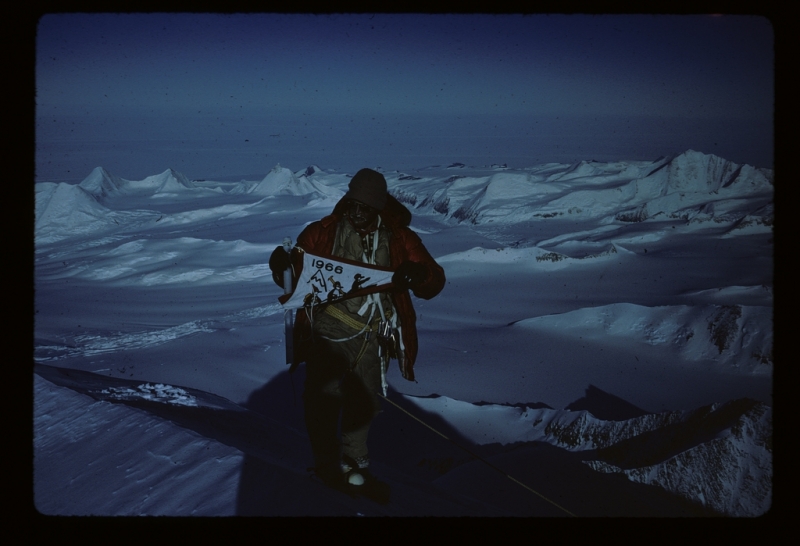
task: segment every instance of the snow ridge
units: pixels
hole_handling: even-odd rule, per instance
[[[715,405],[690,412],[675,412],[658,417],[667,424],[657,433],[648,428],[654,425],[646,422],[649,415],[626,424],[624,432],[612,430],[617,427],[588,427],[579,433],[580,437],[623,438],[634,430],[647,430],[609,446],[602,438],[598,443],[598,460],[585,462],[596,471],[623,474],[630,480],[660,487],[732,516],[749,517],[762,515],[770,509],[772,493],[772,409],[763,404],[745,399]],[[681,447],[681,441],[696,445]],[[560,441],[564,438],[562,429],[558,435]]]
[[[612,421],[599,419],[586,410],[576,411],[488,404],[475,405],[443,397],[418,398],[405,396],[416,405],[444,419],[470,440],[478,444],[512,444],[543,441],[570,451],[583,453],[585,465],[599,472],[624,474],[629,480],[656,486],[730,516],[758,516],[768,511],[771,505],[772,483],[772,409],[762,403],[747,399],[741,399],[691,410],[671,411]]]
[[[337,189],[330,187],[308,178],[319,170],[312,166],[306,169],[304,173],[298,176],[290,170],[277,164],[251,191],[252,194],[262,196],[290,195],[299,196],[309,196],[317,198],[332,198],[340,197],[345,193]]]
[[[116,193],[123,189],[128,182],[110,173],[102,167],[97,167],[78,185],[88,192],[101,200],[108,196]]]
[[[517,222],[577,215],[594,218],[609,216],[609,221],[624,222],[639,222],[660,217],[702,221],[711,219],[728,222],[741,221],[746,215],[754,215],[749,221],[767,223],[771,220],[759,220],[770,211],[741,209],[742,199],[760,195],[769,199],[773,193],[772,171],[734,163],[713,155],[689,150],[684,153],[650,162],[608,162],[582,161],[572,165],[546,165],[520,172],[506,171],[477,176],[475,172],[451,176],[441,181],[443,185],[431,191],[435,186],[404,175],[394,175],[390,184],[392,192],[399,200],[416,208],[434,211],[454,221],[475,224],[512,224]]]
[[[583,338],[610,340],[621,339],[654,345],[669,345],[679,348],[681,357],[689,361],[715,361],[729,368],[742,368],[756,374],[771,374],[773,369],[772,353],[772,311],[769,307],[732,305],[678,306],[647,307],[626,303],[616,304],[582,309],[558,315],[551,315],[522,320],[514,323],[513,328],[529,328],[562,333],[579,331]]]

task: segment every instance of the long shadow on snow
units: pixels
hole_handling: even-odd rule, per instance
[[[395,502],[385,508],[363,499],[354,499],[326,487],[309,477],[307,467],[312,463],[306,434],[296,429],[302,422],[302,406],[299,401],[302,390],[303,373],[290,377],[288,372],[281,373],[252,395],[244,407],[211,393],[177,385],[196,398],[200,406],[188,406],[145,399],[134,393],[143,381],[109,377],[85,371],[35,364],[34,373],[59,386],[66,387],[100,401],[122,404],[169,421],[205,437],[235,448],[244,453],[237,495],[236,514],[252,516],[310,516],[403,515],[474,516],[488,514],[482,504],[438,489],[422,481],[409,486],[393,483]],[[396,475],[389,467],[377,463],[378,474]],[[134,392],[128,398],[118,398],[119,392],[129,390]],[[297,390],[297,407],[292,392],[292,380]],[[509,515],[503,512],[489,511],[488,515]]]
[[[103,390],[126,387],[135,390],[144,381],[109,377],[90,372],[36,364],[33,372],[55,384],[69,388],[100,401],[124,404],[144,411],[150,414],[173,422],[206,437],[235,448],[245,453],[254,454],[276,464],[298,459],[305,443],[305,436],[266,415],[246,409],[224,398],[205,391],[178,386],[197,399],[199,406],[189,406],[148,400],[140,397],[117,398]]]
[[[717,512],[666,491],[659,487],[632,482],[622,475],[599,473],[583,464],[584,456],[580,453],[570,452],[544,442],[525,442],[520,444],[479,446],[482,458],[491,463],[492,467],[479,460],[462,465],[435,482],[441,488],[467,496],[479,494],[482,501],[497,507],[517,511],[515,515],[564,516],[567,510],[578,517],[701,517],[720,516]]]
[[[370,447],[373,460],[380,460],[391,468],[428,481],[439,489],[476,500],[486,507],[485,515],[503,513],[513,516],[566,516],[568,511],[578,516],[663,516],[674,517],[719,515],[713,511],[654,486],[632,482],[622,475],[596,472],[581,462],[587,457],[543,442],[523,442],[505,445],[497,444],[477,445],[460,435],[438,415],[421,409],[397,393],[389,391],[389,399],[447,437],[446,439],[385,402],[384,409],[371,433]],[[550,500],[542,499],[538,493]]]
[[[688,417],[683,421],[667,424],[651,431],[647,431],[604,448],[584,452],[584,458],[601,460],[624,469],[630,469],[656,465],[717,437],[726,430],[735,428],[742,416],[760,403],[755,400],[744,398],[730,401],[713,409],[711,405],[702,407],[690,412]]]
[[[475,445],[458,433],[439,416],[420,409],[392,390],[388,398],[439,432],[435,432],[386,402],[371,431],[370,444],[373,471],[392,486],[392,504],[383,508],[362,499],[353,499],[328,489],[308,477],[305,468],[311,464],[310,450],[302,425],[302,366],[292,378],[284,371],[254,393],[243,407],[213,394],[182,386],[206,407],[183,406],[135,398],[120,401],[100,392],[111,387],[137,387],[142,381],[108,377],[93,373],[36,364],[33,372],[52,382],[101,400],[132,406],[244,452],[237,502],[238,515],[281,516],[389,515],[472,516],[564,516],[565,512],[509,479],[506,473],[578,516],[668,516],[713,515],[708,511],[655,487],[634,483],[619,475],[596,473],[580,462],[586,457],[540,442],[505,445]],[[493,464],[500,472],[476,457]]]
[[[623,421],[651,413],[640,408],[621,398],[607,392],[591,384],[587,388],[583,397],[567,405],[564,409],[571,411],[587,411],[597,418],[606,421]]]
[[[306,488],[303,495],[295,495],[298,506],[293,509],[291,515],[356,515],[417,516],[505,516],[513,514],[440,489],[431,483],[441,473],[416,465],[423,458],[431,438],[413,439],[403,432],[420,426],[411,419],[395,416],[384,401],[382,411],[375,420],[371,429],[370,446],[371,470],[392,486],[392,502],[387,506],[380,506],[363,499],[352,499],[340,493],[332,492],[314,480],[306,479],[315,489]],[[305,471],[314,464],[305,431],[302,396],[306,367],[301,365],[292,375],[287,372],[279,374],[261,388],[253,392],[244,406],[251,410],[275,419],[304,437],[303,449],[296,462]],[[268,498],[268,488],[264,485],[271,479],[261,460],[247,456],[243,466],[239,492],[239,513],[243,515],[281,515],[283,509],[275,505],[276,501]],[[463,453],[452,445],[440,445],[435,457],[467,460]],[[402,396],[390,391],[390,398],[399,402]],[[332,502],[327,504],[318,497],[331,495]],[[459,439],[464,440],[448,427],[448,432]],[[438,426],[445,428],[441,421]]]
[[[623,421],[651,413],[640,408],[621,398],[590,384],[586,389],[584,396],[568,405],[563,409],[570,411],[587,411],[597,418],[606,421]],[[480,401],[473,404],[477,406],[500,405],[508,407],[517,407],[524,410],[531,409],[555,409],[547,404],[540,402],[531,403],[521,402],[510,404],[499,404],[495,402]]]
[[[69,388],[98,400],[126,405],[171,422],[206,437],[240,450],[244,455],[244,459],[237,498],[237,513],[244,515],[319,515],[356,514],[354,509],[344,510],[337,505],[338,498],[318,489],[325,489],[309,480],[301,463],[305,456],[307,441],[304,435],[266,415],[244,408],[226,399],[204,391],[182,387],[189,394],[196,397],[201,406],[184,406],[137,398],[119,399],[102,390],[129,388],[134,391],[143,381],[108,377],[89,372],[36,364],[33,372],[57,385]],[[316,506],[307,506],[307,499],[313,496],[320,499]]]

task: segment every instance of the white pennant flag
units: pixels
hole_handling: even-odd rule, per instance
[[[297,309],[309,305],[331,302],[356,295],[364,295],[389,288],[394,271],[386,268],[325,256],[319,256],[304,251],[302,272],[290,297],[279,298],[284,309]]]

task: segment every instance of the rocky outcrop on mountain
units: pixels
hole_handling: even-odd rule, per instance
[[[622,474],[632,481],[658,486],[730,516],[759,516],[770,510],[772,498],[772,408],[746,398],[693,410],[644,416],[619,423],[600,424],[576,421],[564,427],[554,422],[548,425],[550,435],[556,443],[566,445],[589,440],[595,448],[592,458],[584,462],[596,471]]]
[[[582,454],[584,464],[599,472],[621,474],[632,481],[659,487],[730,516],[759,516],[770,510],[772,497],[772,408],[762,403],[748,399],[740,399],[694,409],[641,415],[627,419],[601,420],[588,411],[575,411],[544,409],[527,409],[524,418],[532,420],[533,430],[527,438],[545,442]]]

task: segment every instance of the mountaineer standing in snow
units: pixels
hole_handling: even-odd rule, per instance
[[[369,427],[379,408],[379,395],[390,358],[397,358],[404,379],[414,381],[413,367],[417,354],[416,317],[408,289],[418,297],[429,299],[437,295],[445,285],[445,273],[427,251],[417,234],[410,230],[411,212],[388,193],[386,179],[378,172],[367,168],[359,170],[349,183],[349,190],[334,208],[332,214],[305,227],[290,254],[281,247],[276,248],[269,261],[275,283],[283,287],[283,271],[293,266],[295,284],[301,273],[304,253],[329,256],[394,270],[387,290],[378,293],[337,299],[316,309],[307,306],[298,312],[294,334],[294,365],[306,361],[306,376],[304,398],[305,420],[313,454],[316,474],[327,484],[356,492],[379,483],[370,473],[367,440]],[[361,275],[355,275],[354,289],[363,281]],[[336,434],[341,415],[341,438]]]

